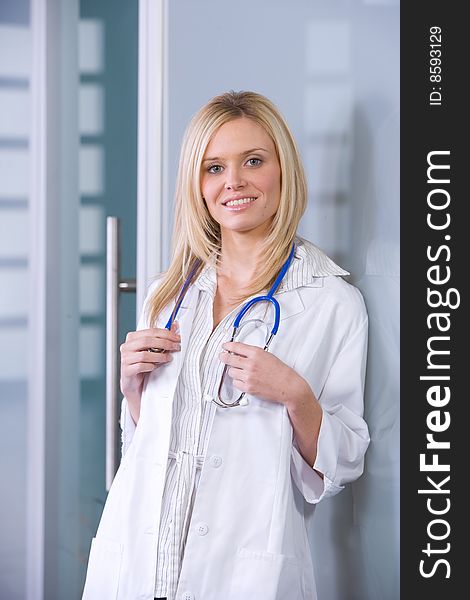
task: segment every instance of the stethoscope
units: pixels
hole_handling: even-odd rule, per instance
[[[238,313],[234,321],[230,342],[233,342],[235,338],[242,319],[254,304],[266,301],[271,303],[275,312],[275,317],[273,326],[265,344],[263,350],[267,351],[273,338],[276,334],[278,330],[280,321],[280,305],[274,295],[279,287],[291,263],[295,253],[295,244],[293,244],[289,255],[272,286],[266,295],[255,297],[245,303]],[[192,269],[183,285],[176,302],[173,310],[165,326],[169,331],[177,315],[187,290],[196,271],[201,264],[201,260],[198,259]],[[225,408],[247,405],[248,401],[245,397],[245,392],[242,392],[233,402],[229,403],[225,402],[221,397],[221,390],[225,374],[229,366],[225,364],[218,390],[218,397],[212,400],[220,407]]]

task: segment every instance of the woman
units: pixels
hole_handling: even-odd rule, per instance
[[[92,545],[84,598],[89,599],[247,600],[313,600],[316,596],[303,507],[336,493],[362,473],[363,458],[369,442],[368,429],[362,417],[368,318],[360,292],[340,277],[347,274],[311,243],[295,234],[307,200],[305,178],[296,145],[282,116],[268,99],[254,92],[227,93],[213,99],[195,115],[187,130],[181,153],[177,188],[173,255],[169,270],[151,285],[137,331],[129,333],[121,350],[123,456]],[[265,295],[237,319],[247,300]],[[235,321],[239,335],[230,341]]]

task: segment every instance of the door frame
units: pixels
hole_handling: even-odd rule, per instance
[[[67,589],[78,590],[79,580],[78,546],[79,480],[79,432],[77,426],[79,411],[79,338],[78,275],[69,265],[78,265],[79,243],[77,224],[79,217],[78,189],[79,185],[78,158],[79,131],[78,114],[78,38],[79,0],[63,3],[56,0],[35,0],[31,5],[30,31],[31,35],[30,101],[31,111],[30,144],[29,237],[28,259],[29,265],[28,346],[27,443],[26,466],[26,596],[28,600],[41,600]]]
[[[138,156],[137,179],[137,275],[136,322],[140,314],[147,288],[153,276],[162,271],[163,241],[163,230],[165,219],[166,178],[167,146],[166,107],[167,87],[167,21],[168,15],[167,0],[139,0],[139,44],[138,67]]]

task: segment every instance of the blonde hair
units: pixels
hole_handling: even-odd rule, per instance
[[[307,186],[303,167],[295,141],[285,120],[273,103],[261,94],[248,91],[229,91],[213,98],[194,115],[186,130],[181,149],[177,179],[175,203],[175,217],[172,241],[172,255],[169,268],[149,300],[147,307],[149,325],[154,326],[162,309],[177,298],[183,283],[198,259],[202,262],[196,269],[193,281],[207,262],[215,260],[218,265],[221,251],[220,226],[210,215],[201,193],[201,166],[207,146],[215,133],[224,123],[243,117],[251,119],[265,130],[273,141],[280,165],[281,177],[280,203],[262,247],[263,255],[270,258],[261,262],[259,273],[238,299],[239,302],[271,286],[290,252],[299,222],[305,210],[307,201]]]

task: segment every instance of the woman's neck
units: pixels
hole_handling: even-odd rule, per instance
[[[220,265],[218,269],[218,276],[236,281],[240,283],[246,283],[252,280],[256,277],[262,257],[261,250],[261,240],[251,238],[248,236],[231,236],[227,237],[222,237]]]

